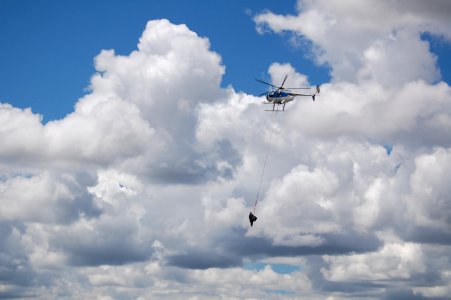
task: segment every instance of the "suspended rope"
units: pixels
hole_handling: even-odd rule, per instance
[[[267,163],[270,153],[272,141],[272,137],[276,127],[277,126],[273,126],[271,130],[270,135],[267,146],[266,154],[262,170],[259,183],[258,189],[254,205],[253,209],[253,213],[254,215],[257,207],[260,192],[263,178]],[[274,121],[275,125],[277,125],[277,120],[278,106],[276,111],[275,109],[274,117]]]

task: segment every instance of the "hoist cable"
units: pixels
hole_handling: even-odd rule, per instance
[[[256,209],[258,202],[260,192],[263,178],[267,163],[270,153],[272,141],[272,137],[277,124],[277,116],[278,110],[279,109],[275,110],[274,119],[274,124],[276,124],[272,127],[270,135],[268,142],[266,153],[266,155],[263,166],[260,178],[258,189],[257,193],[256,198],[253,209],[253,214],[255,214]]]

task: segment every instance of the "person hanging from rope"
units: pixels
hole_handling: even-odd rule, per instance
[[[249,219],[251,227],[252,227],[254,222],[258,219],[257,218],[251,211],[249,214]]]

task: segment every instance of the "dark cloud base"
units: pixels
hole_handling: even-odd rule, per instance
[[[172,256],[168,258],[168,264],[172,266],[176,266],[181,268],[192,269],[224,268],[240,266],[242,265],[242,259],[237,256],[229,255],[222,253],[217,253],[214,249],[210,251],[201,249],[189,251],[185,254]]]
[[[325,234],[320,236],[326,241],[323,245],[317,246],[301,246],[297,247],[273,245],[269,239],[257,237],[245,237],[246,230],[236,228],[233,235],[223,236],[216,240],[215,245],[211,247],[211,252],[204,248],[192,249],[183,254],[175,255],[168,257],[168,265],[190,269],[225,268],[241,266],[244,258],[254,257],[252,258],[283,256],[333,255],[340,255],[354,253],[362,253],[374,251],[380,248],[382,245],[381,241],[374,235],[350,234]]]
[[[273,245],[272,241],[265,238],[245,237],[244,230],[239,234],[223,241],[225,249],[233,253],[246,256],[291,256],[314,255],[339,255],[353,253],[363,253],[377,250],[383,244],[376,236],[371,234],[365,235],[356,233],[330,234],[318,235],[326,241],[321,246],[297,246],[299,247]]]
[[[446,245],[451,245],[451,233],[450,231],[451,227],[451,223],[448,229],[440,228],[434,228],[421,226],[411,227],[405,232],[401,231],[403,238],[408,241],[419,243],[431,244]]]

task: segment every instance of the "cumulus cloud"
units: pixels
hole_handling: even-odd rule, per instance
[[[175,25],[166,20],[149,21],[134,52],[118,56],[114,50],[103,50],[95,59],[96,73],[91,77],[90,92],[77,102],[73,112],[64,118],[43,124],[40,115],[5,104],[0,105],[0,156],[0,262],[0,297],[35,296],[54,300],[62,295],[72,298],[149,298],[210,297],[270,299],[292,297],[322,299],[326,294],[337,299],[351,297],[446,297],[451,283],[449,274],[450,218],[449,188],[451,91],[448,83],[440,82],[437,60],[420,34],[427,31],[450,40],[449,32],[444,30],[450,5],[441,0],[429,11],[418,1],[405,2],[405,12],[400,4],[387,1],[353,2],[299,1],[297,16],[281,16],[268,12],[253,17],[259,31],[288,31],[308,41],[316,61],[331,65],[333,81],[324,85],[317,101],[297,99],[284,115],[269,115],[261,110],[262,98],[219,87],[225,70],[220,55],[211,50],[208,39],[197,35],[185,25]],[[277,62],[267,67],[272,82],[277,85],[288,74],[287,86],[309,85],[308,75],[299,73],[288,62]],[[246,218],[254,202],[269,139],[273,142],[257,208],[258,220],[251,229]],[[284,272],[272,266],[275,261],[297,266]],[[246,268],[247,262],[261,262],[263,268]],[[376,22],[389,11],[386,22]]]
[[[430,51],[428,41],[422,38],[422,33],[426,32],[449,41],[449,20],[443,15],[451,9],[446,1],[436,1],[428,8],[423,1],[402,1],[395,4],[390,1],[367,2],[351,1],[336,3],[332,1],[298,1],[297,15],[278,15],[271,12],[265,12],[254,17],[258,32],[289,32],[296,38],[309,42],[309,52],[319,64],[327,64],[331,69],[333,80],[322,88],[323,95],[328,94],[327,99],[322,98],[314,104],[300,101],[292,108],[296,113],[284,119],[281,128],[298,128],[301,134],[285,130],[285,145],[293,140],[307,137],[297,148],[308,152],[284,176],[271,184],[260,213],[271,220],[272,226],[259,229],[258,235],[268,237],[276,243],[292,243],[318,245],[327,243],[324,232],[347,231],[382,233],[377,235],[384,244],[380,249],[361,254],[341,256],[324,256],[321,261],[309,260],[317,267],[324,263],[321,274],[312,272],[311,277],[331,291],[354,290],[356,282],[361,281],[366,277],[369,282],[396,278],[412,280],[411,287],[420,283],[413,281],[434,278],[423,253],[425,244],[449,244],[448,200],[446,186],[447,155],[449,148],[447,119],[451,112],[448,106],[451,102],[449,85],[441,81],[435,55]],[[434,291],[436,296],[443,297],[449,281],[437,281],[434,288],[387,288],[384,297],[432,297]],[[392,230],[402,240],[389,241],[385,230]],[[388,252],[397,253],[398,257],[387,257]],[[300,238],[308,232],[310,240]],[[365,297],[374,297],[370,292]]]
[[[413,81],[399,88],[385,88],[376,82],[362,84],[342,83],[323,85],[322,90],[323,94],[328,93],[327,101],[318,101],[314,107],[311,103],[305,102],[300,103],[294,109],[297,114],[302,114],[304,118],[297,118],[295,114],[288,117],[290,126],[302,128],[305,133],[313,137],[333,138],[345,135],[352,136],[356,138],[368,138],[383,144],[393,144],[398,142],[417,146],[437,146],[448,147],[450,142],[445,132],[449,131],[448,116],[451,111],[450,102],[450,87],[444,82],[434,85],[429,85],[422,81]]]
[[[324,277],[331,281],[355,281],[359,280],[372,281],[383,281],[393,279],[407,279],[411,277],[416,273],[424,272],[423,254],[419,245],[406,243],[400,244],[395,244],[389,243],[377,252],[369,254],[357,255],[352,255],[344,257],[339,257],[325,256],[325,261],[329,263],[329,270],[323,269]]]
[[[233,145],[225,140],[214,144],[215,150],[205,149],[195,141],[198,104],[220,101],[226,94],[219,86],[224,69],[219,55],[209,50],[209,40],[198,36],[184,25],[173,25],[166,20],[150,21],[139,42],[137,50],[126,56],[118,56],[111,50],[104,50],[95,59],[96,74],[91,79],[90,93],[77,102],[74,112],[62,119],[42,124],[42,118],[28,109],[22,110],[3,103],[0,111],[2,127],[0,132],[3,143],[0,148],[2,173],[0,190],[2,202],[0,212],[1,220],[21,224],[21,231],[29,246],[28,253],[36,269],[55,268],[55,264],[81,266],[120,265],[147,260],[153,253],[151,246],[155,239],[162,236],[162,230],[168,230],[170,246],[178,237],[192,239],[196,233],[184,234],[185,227],[200,230],[198,224],[192,225],[188,220],[193,216],[202,214],[199,191],[190,195],[185,188],[174,189],[171,184],[195,184],[221,178],[231,178],[240,160]],[[175,206],[183,197],[187,202],[180,207]],[[11,250],[5,247],[5,255]],[[29,257],[24,254],[26,264]],[[187,246],[182,242],[180,249]]]
[[[307,1],[299,0],[297,6],[298,14],[283,16],[268,12],[257,15],[253,18],[260,32],[272,31],[279,32],[287,31],[292,33],[297,37],[311,41],[313,54],[317,62],[321,64],[327,64],[331,66],[334,80],[348,80],[352,81],[374,79],[383,84],[396,85],[408,82],[413,79],[422,79],[429,82],[438,78],[438,71],[434,63],[436,57],[430,53],[428,44],[421,39],[421,32],[428,32],[450,40],[450,33],[444,28],[449,28],[450,22],[446,16],[451,10],[448,1],[435,1],[427,4],[423,1],[372,1],[368,2],[354,1],[347,1],[339,3],[327,0],[319,1]]]
[[[46,171],[42,173],[34,176],[16,176],[4,182],[0,182],[0,193],[3,205],[0,209],[0,216],[2,220],[47,223],[67,223],[78,219],[80,215],[85,215],[94,216],[100,213],[99,209],[94,205],[90,199],[90,195],[87,193],[85,184],[90,181],[85,178],[77,178],[77,174],[65,173],[56,173]]]
[[[0,279],[2,288],[0,290],[0,297],[5,298],[12,297],[15,295],[26,296],[31,292],[27,292],[27,288],[33,285],[34,277],[35,273],[32,267],[24,245],[23,239],[24,233],[21,225],[13,222],[2,221],[0,224],[0,242],[0,263],[2,267],[0,270]]]

